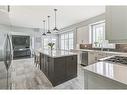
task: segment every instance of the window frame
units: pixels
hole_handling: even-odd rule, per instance
[[[89,31],[90,29],[89,33],[90,31],[90,42],[92,43],[92,47],[95,48],[113,48],[114,49],[115,48],[115,44],[110,44],[108,41],[108,39],[107,41],[105,37],[106,35],[105,31],[106,33],[105,28],[105,23],[106,25],[105,20],[103,20],[89,25],[90,26]],[[104,38],[101,45],[100,43],[100,46],[95,46],[93,40],[93,28],[91,28],[95,25],[99,25],[100,24],[104,24],[104,29],[103,27],[104,31],[103,35],[104,34],[103,36]]]
[[[94,23],[90,24],[90,35],[92,46],[92,47],[96,48],[100,48],[99,44],[98,46],[95,46],[94,42],[95,43],[94,39],[95,41],[96,38],[96,34],[95,36],[95,40],[94,37],[94,33],[92,33],[96,31],[94,31],[94,27],[95,29],[98,24],[99,27],[99,24],[105,24],[105,19],[104,21],[103,19],[103,21],[101,21]],[[104,33],[103,37],[105,37],[105,25],[104,26],[104,32],[103,35]],[[102,40],[105,41],[105,38]]]
[[[59,45],[61,50],[69,50],[74,48],[74,32],[73,31],[65,32],[65,33],[60,34],[60,45]],[[70,48],[70,40],[72,40],[72,46],[71,46],[72,48]],[[63,47],[61,47],[62,46],[62,40],[64,41],[64,44]],[[72,33],[72,37],[69,37],[69,34],[71,34]],[[65,45],[67,41],[67,45]],[[63,36],[64,38],[61,37]],[[64,36],[63,35],[64,35]]]

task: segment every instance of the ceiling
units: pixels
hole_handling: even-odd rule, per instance
[[[11,6],[10,8],[10,12],[9,14],[11,22],[12,25],[24,27],[37,28],[43,28],[43,20],[47,20],[47,17],[48,15],[51,16],[50,21],[51,28],[55,27],[54,26],[54,10],[52,9],[56,8],[58,9],[57,14],[57,25],[59,29],[63,28],[70,25],[77,23],[92,17],[96,16],[105,12],[105,6]]]

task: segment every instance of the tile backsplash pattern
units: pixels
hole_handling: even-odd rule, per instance
[[[115,46],[117,51],[126,52],[127,52],[127,44],[116,44],[116,46]]]
[[[80,44],[80,49],[92,49],[92,44]]]
[[[113,49],[114,51],[123,52],[127,52],[127,44],[115,44],[115,49]],[[80,44],[80,49],[93,49],[92,46],[92,44]]]

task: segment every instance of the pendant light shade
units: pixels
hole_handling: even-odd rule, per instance
[[[56,24],[56,13],[57,9],[54,9],[55,17],[55,26],[53,30],[54,32],[58,32],[59,31]]]
[[[48,16],[48,29],[47,34],[51,34],[50,27],[50,16]]]
[[[43,20],[43,34],[41,35],[45,36],[46,35],[45,30],[45,20]]]
[[[7,8],[8,12],[10,12],[10,8],[9,4]]]

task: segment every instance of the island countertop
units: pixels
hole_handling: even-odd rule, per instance
[[[85,70],[89,71],[102,76],[108,78],[122,83],[127,85],[127,65],[125,65],[114,63],[107,62],[101,61],[103,62],[98,62],[94,64],[84,67]]]
[[[66,56],[77,55],[77,54],[69,51],[61,50],[54,50],[50,51],[52,50],[47,50],[37,49],[36,51],[40,53],[42,53],[49,56],[54,58]]]
[[[80,51],[93,52],[99,52],[103,53],[116,54],[123,55],[127,55],[127,52],[123,52],[111,51],[104,51],[98,50],[86,49],[71,49],[74,50]]]

